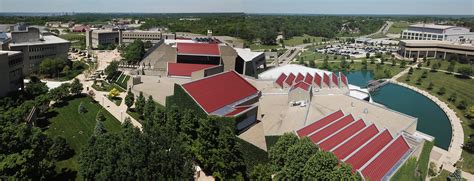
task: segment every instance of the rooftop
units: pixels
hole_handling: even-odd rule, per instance
[[[195,55],[214,56],[220,56],[219,46],[218,44],[210,43],[177,43],[177,50],[178,54],[185,55]]]
[[[40,40],[32,42],[16,43],[11,43],[10,46],[16,46],[33,45],[42,45],[55,44],[70,43],[70,42],[61,38],[52,35],[48,35],[46,36],[42,36],[43,38],[43,40]]]
[[[258,75],[259,80],[260,79],[267,80],[275,80],[284,72],[287,76],[291,73],[295,74],[293,75],[298,75],[298,73],[305,75],[308,73],[312,75],[316,74],[317,73],[321,75],[324,73],[330,73],[332,72],[328,71],[317,69],[295,64],[288,64],[286,65],[281,66],[271,69],[270,69]]]
[[[438,29],[447,29],[455,27],[456,26],[444,25],[428,24],[413,24],[415,25],[410,25],[410,27],[423,28]]]
[[[234,71],[226,72],[207,77],[188,83],[181,85],[193,99],[209,114],[223,107],[244,99],[253,95],[257,94],[259,91],[252,85]]]
[[[218,65],[202,64],[198,64],[178,63],[174,63],[168,62],[167,73],[168,76],[176,76],[187,77],[191,77],[191,76],[193,72],[205,69],[216,66]]]
[[[240,57],[246,62],[251,61],[257,57],[260,56],[264,54],[264,52],[254,52],[247,48],[248,49],[238,48],[234,48],[237,52]]]
[[[17,54],[21,54],[23,52],[19,51],[8,51],[0,50],[0,54],[5,54],[5,53],[9,55],[7,56],[9,56]]]

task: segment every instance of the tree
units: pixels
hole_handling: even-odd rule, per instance
[[[144,43],[140,40],[136,39],[138,40],[136,40],[127,46],[125,48],[123,53],[124,53],[123,57],[129,64],[133,64],[138,62],[142,60],[142,59],[145,54],[145,47]]]
[[[119,62],[117,61],[113,61],[105,68],[104,72],[106,75],[110,75],[118,71]]]
[[[104,122],[106,119],[102,111],[98,111],[97,115],[96,116],[96,121],[99,122]]]
[[[406,61],[404,60],[402,60],[400,64],[400,68],[404,68],[406,65]],[[410,68],[411,68],[411,67],[410,66]]]
[[[272,172],[270,168],[270,166],[261,164],[259,164],[254,167],[249,176],[251,180],[261,180],[270,181],[272,177]]]
[[[143,96],[143,92],[140,92],[138,97],[135,103],[135,110],[139,115],[143,116],[145,103],[145,97]]]
[[[270,148],[268,152],[268,156],[270,160],[270,162],[272,166],[272,170],[275,172],[279,172],[283,167],[286,163],[287,157],[286,152],[290,147],[298,142],[298,137],[295,135],[291,133],[285,133],[285,134],[281,136],[275,144],[275,145]]]
[[[424,59],[423,57],[423,62],[426,62],[426,66],[429,67],[431,63],[431,60],[426,61],[426,56]]]
[[[392,66],[396,66],[396,62],[395,59],[392,59]]]
[[[421,76],[421,78],[427,78],[428,74],[428,71],[426,70],[424,70]]]
[[[456,102],[457,96],[456,92],[454,92],[450,94],[448,99],[449,100],[447,101]]]
[[[51,58],[47,58],[43,59],[39,67],[39,72],[43,74],[48,74],[50,78],[51,77],[57,77],[59,74],[63,69],[65,65],[65,58],[59,57],[53,59]]]
[[[96,118],[96,123],[93,134],[95,136],[99,136],[105,134],[107,132],[104,124],[105,119],[105,117],[103,118],[104,120],[102,121],[103,120],[98,120],[101,118]],[[100,111],[99,113],[101,113]]]
[[[467,143],[463,145],[463,149],[467,152],[471,153],[472,155],[474,152],[474,139],[471,138],[470,140],[466,142]]]
[[[303,174],[304,168],[305,164],[314,154],[318,152],[318,149],[315,144],[313,144],[309,138],[305,137],[305,138],[301,139],[295,144],[290,147],[289,148],[286,153],[286,157],[285,164],[281,171],[277,173],[276,178],[286,180],[303,180]]]
[[[74,78],[74,79],[71,84],[70,88],[70,92],[75,95],[77,95],[81,93],[83,89],[83,87],[82,82],[81,84],[77,78]]]
[[[304,65],[304,61],[303,57],[299,57],[299,63],[300,65]]]
[[[457,108],[462,109],[460,110],[465,110],[467,106],[467,102],[465,100],[461,100],[457,106]]]
[[[370,62],[371,64],[375,64],[375,57],[370,57]]]
[[[60,136],[57,136],[53,138],[51,147],[48,152],[48,156],[53,159],[58,160],[63,160],[68,158],[74,155],[74,150],[70,147],[66,141],[66,139]]]
[[[431,70],[432,72],[436,72],[439,67],[438,64],[434,63],[433,65],[432,63]]]
[[[144,48],[147,49],[152,47],[154,45],[150,42],[152,41],[148,41],[144,42]]]
[[[422,77],[418,78],[416,83],[417,85],[421,85],[422,83],[422,78],[420,78]]]
[[[432,177],[436,176],[438,172],[436,164],[434,162],[430,162],[429,166],[428,175]]]
[[[413,74],[413,69],[414,68],[410,67],[408,73],[408,74],[412,75],[410,74]]]
[[[329,70],[329,62],[328,61],[329,57],[327,56],[326,56],[323,61],[323,63],[322,68],[328,70]]]
[[[363,68],[361,69],[366,70],[368,69],[368,64],[366,59],[363,59],[362,62]]]
[[[49,89],[46,84],[47,83],[41,82],[39,78],[35,76],[31,76],[30,79],[30,81],[26,84],[25,89],[25,90],[29,97],[33,97],[32,98],[48,92]]]
[[[370,57],[370,53],[366,53],[366,59],[369,59]]]
[[[422,66],[422,64],[420,63],[419,64],[418,62],[417,67],[419,70]]]
[[[333,172],[337,167],[339,163],[339,160],[331,153],[323,151],[318,151],[317,153],[311,156],[306,163],[303,168],[303,172],[305,179],[326,180],[330,180],[332,179],[330,174],[329,173]]]
[[[447,71],[450,72],[454,72],[455,66],[454,64],[450,63],[448,66]],[[453,60],[453,62],[454,62],[454,61]]]
[[[87,109],[84,105],[83,102],[81,102],[78,107],[78,112],[79,114],[83,114],[87,113],[88,110]]]
[[[51,89],[51,91],[49,93],[51,100],[55,101],[56,102],[60,102],[63,98],[67,97],[70,93],[70,84],[68,83],[64,83],[60,85],[60,86],[53,89]]]
[[[316,66],[315,60],[310,60],[309,63],[309,67],[313,68],[317,67]]]
[[[459,67],[457,71],[457,73],[458,73],[465,77],[468,77],[472,75],[472,68],[469,66],[461,66],[463,67]]]
[[[111,90],[110,91],[108,94],[109,97],[114,98],[118,96],[119,94],[120,96],[120,92],[115,88],[114,88]]]
[[[151,117],[156,108],[155,103],[155,101],[154,101],[152,96],[149,96],[145,103],[143,116],[146,121],[151,120]]]
[[[130,88],[125,98],[125,105],[127,106],[127,110],[129,110],[133,105],[135,100],[135,96],[134,95],[131,91]]]
[[[427,88],[428,90],[432,90],[434,86],[433,82],[430,82]]]
[[[446,92],[446,90],[444,86],[442,87],[440,87],[437,93],[440,95],[444,95]]]

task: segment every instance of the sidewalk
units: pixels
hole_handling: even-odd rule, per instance
[[[142,129],[142,125],[136,120],[127,113],[127,108],[124,102],[126,94],[125,92],[120,93],[119,97],[121,97],[123,101],[122,102],[120,106],[118,106],[107,98],[106,95],[107,97],[108,92],[97,91],[92,88],[93,81],[85,81],[85,78],[83,74],[81,74],[75,78],[78,78],[83,85],[84,88],[83,93],[87,93],[87,87],[95,93],[94,99],[108,111],[118,120],[122,123],[124,122],[125,118],[129,117],[131,120],[132,125],[133,125],[141,129]]]

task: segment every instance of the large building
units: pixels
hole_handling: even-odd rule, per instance
[[[453,42],[446,41],[426,40],[401,40],[399,45],[400,49],[398,53],[405,58],[432,58],[454,60],[458,60],[466,62],[474,61],[474,44],[464,44]]]
[[[171,99],[172,101],[166,103],[166,104],[175,105],[181,108],[192,108],[199,116],[199,113],[203,113],[214,116],[232,118],[235,122],[233,123],[237,132],[244,130],[257,121],[258,101],[262,93],[235,71],[228,71],[206,77],[187,83],[181,85],[175,84],[174,93]]]
[[[153,44],[157,44],[160,40],[165,39],[174,39],[174,34],[170,34],[164,33],[160,31],[151,31],[129,30],[124,31],[122,30],[91,30],[86,32],[86,47],[95,49],[112,44],[118,45],[123,43],[126,44],[131,43],[136,40],[140,40],[144,42],[150,41]]]
[[[0,93],[0,97],[2,97],[13,91],[15,91],[23,88],[23,53],[18,51],[0,51],[0,88],[1,86]]]
[[[468,28],[463,27],[449,26],[444,25],[426,24],[416,24],[414,25],[410,25],[407,30],[402,31],[401,35],[401,39],[410,40],[431,40],[444,41],[465,42],[474,42],[474,32],[470,32]]]
[[[205,38],[189,38],[167,39],[151,48],[141,63],[143,69],[148,72],[148,76],[154,74],[172,76],[188,77],[192,78],[192,72],[201,71],[199,74],[203,72],[216,72],[216,69],[221,69],[221,71],[229,71],[233,70],[243,75],[254,77],[256,77],[259,69],[266,68],[265,54],[262,52],[253,52],[249,49],[235,48],[228,45],[215,38],[209,37]],[[172,72],[184,72],[188,70],[187,76],[177,75],[173,75]],[[211,73],[204,73],[208,75]],[[207,69],[213,69],[208,71]]]
[[[23,52],[23,71],[25,75],[38,71],[40,64],[44,58],[62,58],[66,61],[68,55],[68,51],[70,46],[70,42],[68,41],[52,35],[42,35],[39,29],[34,27],[27,27],[25,31],[12,31],[10,34],[10,39],[8,42],[8,50],[13,51],[19,51]]]

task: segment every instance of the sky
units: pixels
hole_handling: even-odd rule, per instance
[[[276,13],[299,14],[411,14],[462,15],[474,15],[474,0],[0,0],[0,12],[103,12],[146,13],[181,13],[204,12],[234,12],[257,13]]]

